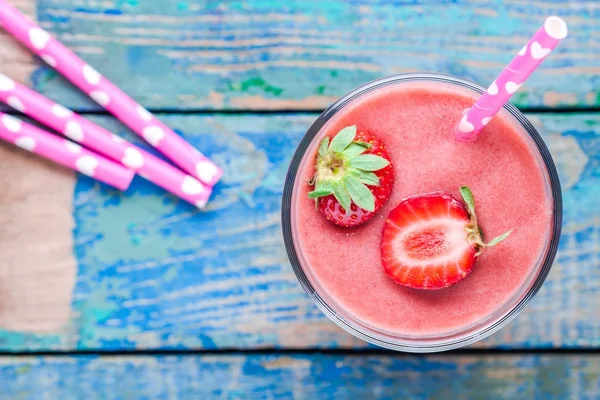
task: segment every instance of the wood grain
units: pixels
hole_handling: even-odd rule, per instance
[[[71,317],[71,297],[76,275],[76,263],[73,253],[73,238],[71,232],[74,224],[72,212],[73,193],[75,182],[74,173],[0,142],[0,328],[30,332],[58,332]]]
[[[72,203],[75,180],[74,174],[21,151],[0,143],[0,224],[0,327],[11,330],[30,332],[56,332],[61,330],[71,317],[72,292],[77,271],[73,250],[72,230],[74,223],[72,215]],[[30,84],[30,77],[38,67],[33,55],[0,28],[0,73],[9,73],[12,78],[24,84]],[[12,4],[32,19],[36,19],[36,0],[10,0]],[[16,333],[5,332],[4,337],[19,337]]]
[[[443,400],[503,399],[562,400],[567,399],[594,400],[600,397],[600,357],[596,355],[553,356],[549,355],[406,357],[402,356],[288,355],[257,355],[192,356],[74,357],[9,357],[0,359],[0,388],[5,398],[26,400],[49,399],[99,399],[106,400],[129,399],[323,399],[388,399]]]
[[[39,66],[34,59],[33,55],[0,27],[0,73],[9,74],[15,80],[25,84],[29,84],[29,77]],[[30,18],[35,19],[36,15],[36,5],[35,0],[18,0],[10,2],[22,12]]]
[[[517,105],[524,107],[600,106],[600,67],[598,25],[600,21],[600,9],[596,0],[546,1],[511,1],[478,0],[449,2],[435,1],[358,0],[350,2],[339,0],[322,2],[262,0],[218,2],[213,0],[72,2],[45,0],[37,3],[37,17],[41,24],[90,63],[148,108],[166,110],[199,109],[299,109],[312,110],[321,109],[352,88],[384,75],[418,71],[432,71],[453,74],[487,86],[550,14],[562,15],[569,24],[570,35],[513,98]],[[29,79],[34,88],[68,106],[86,110],[99,109],[49,68],[28,62],[25,69],[36,69]],[[16,78],[23,76],[23,62],[13,62],[20,50],[2,45],[0,71]]]
[[[79,269],[73,304],[75,314],[67,330],[60,335],[46,336],[0,334],[0,348],[8,350],[138,349],[191,348],[309,348],[364,347],[364,343],[341,331],[322,315],[300,287],[288,263],[282,241],[280,225],[280,205],[283,182],[294,148],[316,115],[305,114],[269,115],[240,115],[223,116],[177,115],[163,116],[164,121],[224,168],[225,174],[206,212],[199,212],[139,178],[125,195],[101,185],[85,177],[79,177],[74,195],[74,247]],[[515,348],[600,347],[600,322],[598,318],[600,278],[600,114],[542,114],[529,116],[543,134],[557,163],[564,189],[564,232],[556,262],[544,287],[519,318],[477,346]],[[111,118],[96,115],[93,120],[117,133],[133,138],[125,129]]]

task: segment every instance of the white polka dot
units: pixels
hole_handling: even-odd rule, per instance
[[[102,106],[106,106],[108,105],[110,101],[110,97],[106,92],[97,90],[99,91],[93,91],[88,95],[95,101]]]
[[[524,56],[526,54],[527,48],[527,43],[518,53],[519,56]]]
[[[459,130],[466,133],[471,132],[474,130],[474,125],[467,121],[467,115],[464,115],[459,124]]]
[[[145,121],[150,121],[152,118],[152,114],[143,107],[142,106],[138,104],[136,107],[137,111],[141,118]]]
[[[8,105],[15,109],[16,110],[21,112],[25,112],[25,107],[21,100],[15,96],[9,96],[6,101]]]
[[[200,209],[204,209],[205,208],[208,201],[207,199],[202,199],[200,200],[199,200],[194,203],[196,207]]]
[[[545,58],[546,56],[550,54],[551,50],[550,48],[543,48],[539,42],[536,41],[532,43],[531,48],[531,54],[532,58],[537,60]]]
[[[86,175],[90,176],[94,176],[96,167],[98,166],[98,161],[95,157],[86,155],[78,159],[75,164],[78,171]]]
[[[506,81],[505,87],[506,91],[510,94],[512,94],[514,93],[521,87],[522,83],[518,84],[514,82],[510,81],[508,81],[507,83]]]
[[[40,28],[34,27],[29,30],[29,39],[32,45],[36,49],[41,50],[45,48],[47,44],[51,37],[48,33]]]
[[[22,121],[9,115],[3,114],[1,120],[2,120],[2,124],[11,132],[16,133],[20,131],[22,126]]]
[[[100,82],[101,78],[101,75],[93,68],[89,65],[85,63],[82,70],[84,78],[88,83],[92,85],[96,85]]]
[[[14,81],[8,77],[2,74],[0,74],[0,91],[6,92],[9,91],[13,90],[16,86]]]
[[[493,117],[486,117],[481,120],[482,125],[486,126],[489,123],[492,118]]]
[[[32,138],[27,136],[22,136],[24,137],[20,137],[15,140],[15,145],[23,149],[31,152],[35,150],[36,145],[36,141]]]
[[[564,20],[559,17],[555,16],[551,16],[546,19],[544,24],[545,32],[551,37],[558,40],[563,39],[567,36],[568,32],[567,26]]]
[[[204,187],[199,181],[192,177],[188,175],[186,175],[183,180],[181,185],[181,189],[183,193],[191,195],[196,195],[201,193],[204,191]]]
[[[487,90],[487,93],[490,95],[494,96],[498,94],[499,90],[499,89],[495,81],[494,80]]]
[[[125,141],[125,140],[118,136],[114,134],[112,134],[111,139],[115,142],[120,143],[124,143]]]
[[[134,169],[138,169],[142,167],[144,163],[144,158],[142,154],[138,149],[130,147],[125,150],[125,153],[121,161],[124,165],[130,168]]]
[[[56,60],[52,57],[48,55],[45,54],[40,56],[42,60],[52,67],[56,67],[57,65],[57,64]]]
[[[149,126],[144,128],[142,133],[144,138],[154,147],[158,146],[163,139],[165,135],[164,131],[160,127],[156,126]]]
[[[72,111],[58,104],[54,104],[51,110],[53,114],[54,115],[60,118],[65,118],[70,117],[73,113]]]
[[[65,136],[66,136],[75,141],[80,142],[84,139],[84,133],[83,129],[77,122],[73,121],[69,121],[66,125],[64,131]]]
[[[71,142],[72,141],[65,140],[64,142],[67,149],[71,152],[76,154],[81,152],[82,151],[82,147],[79,144]]]
[[[207,160],[203,160],[196,164],[196,173],[198,178],[202,181],[208,183],[212,183],[216,178],[219,173],[218,168],[211,162]]]

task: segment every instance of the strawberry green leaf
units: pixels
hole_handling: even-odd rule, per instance
[[[321,157],[323,157],[326,153],[329,146],[329,141],[330,141],[329,137],[325,137],[320,143],[318,152]]]
[[[315,199],[320,197],[324,197],[333,194],[331,191],[323,190],[315,190],[308,193],[308,197],[311,199]]]
[[[511,234],[512,230],[511,228],[511,230],[495,238],[485,245],[488,247],[494,246],[496,245],[505,239]]]
[[[346,148],[342,153],[345,159],[349,160],[361,154],[367,150],[367,148],[355,142],[353,142],[347,147]]]
[[[317,180],[315,185],[315,189],[308,193],[308,199],[315,199],[315,206],[318,207],[318,198],[327,196],[333,194],[333,186],[331,181],[323,180]]]
[[[315,190],[320,191],[324,191],[328,192],[333,193],[333,185],[331,181],[327,180],[318,180],[316,185]]]
[[[483,248],[488,247],[494,246],[496,245],[508,237],[511,233],[513,229],[495,238],[488,243],[484,243],[481,236],[481,232],[477,224],[477,220],[475,212],[475,202],[473,194],[470,189],[466,186],[461,186],[459,190],[464,201],[467,206],[470,216],[471,221],[470,222],[471,232],[475,234],[474,238],[476,243],[482,248],[477,254],[478,256],[483,250]]]
[[[357,169],[349,169],[348,174],[356,178],[364,184],[368,185],[377,186],[380,182],[379,177],[375,173],[371,172],[362,171]]]
[[[357,130],[355,125],[344,128],[332,139],[330,147],[330,150],[337,153],[340,153],[350,145],[354,139],[356,135],[356,130]]]
[[[374,211],[375,207],[375,198],[371,191],[362,183],[356,178],[352,176],[345,176],[344,181],[345,185],[352,200],[357,206],[368,211]]]
[[[474,197],[470,189],[466,186],[461,186],[460,188],[460,192],[463,199],[467,206],[469,212],[472,218],[475,217],[475,202]]]
[[[361,155],[354,158],[349,161],[350,166],[364,171],[376,171],[384,168],[390,164],[387,160],[379,156],[374,155],[370,154],[364,154],[366,155]]]
[[[380,181],[378,176],[372,172],[361,172],[358,176],[358,178],[363,184],[375,186],[379,185]]]
[[[369,149],[373,147],[373,145],[369,143],[360,141],[354,141],[353,143],[357,144],[366,148],[367,149]]]
[[[345,210],[350,210],[351,200],[350,196],[345,186],[342,182],[338,181],[333,183],[333,194],[336,199]]]

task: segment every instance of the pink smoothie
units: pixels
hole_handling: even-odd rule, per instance
[[[296,249],[303,268],[319,294],[330,299],[333,308],[376,330],[403,337],[422,338],[453,334],[490,319],[496,318],[535,277],[545,254],[551,230],[552,200],[549,190],[549,179],[536,148],[526,132],[508,112],[504,111],[493,119],[476,142],[458,142],[452,137],[453,126],[460,118],[462,111],[473,104],[478,96],[470,90],[446,83],[429,83],[410,82],[395,84],[362,96],[338,112],[319,133],[301,163],[292,201],[292,227]],[[403,199],[412,195],[442,190],[460,198],[458,187],[468,185],[475,195],[478,219],[484,234],[488,239],[514,228],[513,233],[501,244],[484,252],[467,278],[452,287],[435,291],[415,290],[396,284],[384,273],[380,258],[380,240],[385,217]],[[307,194],[311,189],[306,182],[314,173],[314,162],[318,144],[325,134],[332,137],[345,126],[355,125],[361,130],[372,132],[385,142],[394,165],[396,180],[391,200],[374,219],[362,226],[352,229],[339,228],[325,220],[315,209],[314,201],[307,198]]]

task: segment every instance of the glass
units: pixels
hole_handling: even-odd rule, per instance
[[[317,305],[330,319],[350,333],[368,342],[391,349],[408,352],[434,352],[451,350],[471,344],[484,338],[499,330],[519,314],[540,288],[549,273],[557,251],[562,225],[562,205],[561,190],[557,171],[548,149],[537,131],[521,112],[511,104],[507,104],[503,107],[518,121],[529,135],[530,140],[539,153],[540,167],[547,169],[547,190],[553,201],[553,215],[551,228],[545,251],[534,271],[533,276],[506,304],[484,320],[462,331],[434,337],[417,338],[391,334],[367,325],[354,317],[341,306],[331,299],[308,269],[304,269],[302,265],[303,256],[295,242],[292,219],[293,207],[292,202],[296,178],[302,161],[313,140],[328,120],[349,103],[363,95],[386,86],[400,83],[424,81],[452,84],[467,88],[481,94],[485,89],[473,83],[459,78],[437,74],[419,74],[397,75],[376,80],[358,88],[341,98],[322,113],[308,130],[298,146],[290,165],[284,187],[282,203],[282,226],[285,244],[289,259],[296,275],[302,286]]]

